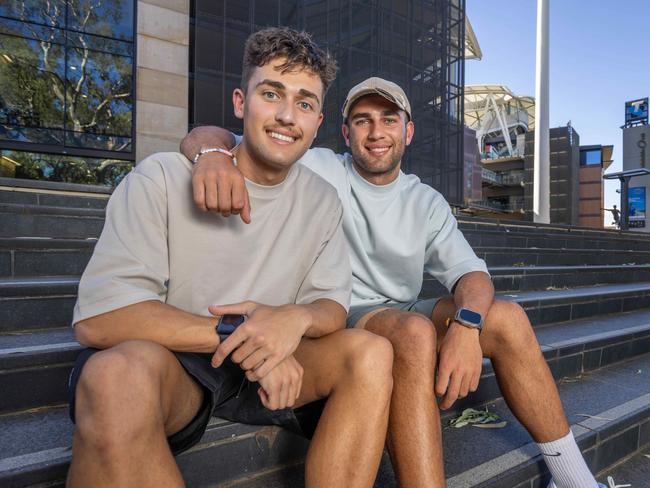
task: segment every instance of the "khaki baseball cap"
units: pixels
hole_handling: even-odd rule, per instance
[[[380,95],[396,105],[401,109],[405,111],[410,121],[411,117],[411,107],[408,99],[401,87],[394,83],[378,77],[371,77],[354,86],[349,92],[343,105],[342,112],[344,119],[347,119],[350,108],[356,100],[366,95],[372,94],[376,94]]]

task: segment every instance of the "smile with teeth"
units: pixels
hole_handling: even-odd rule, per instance
[[[268,133],[270,137],[281,141],[286,142],[292,143],[295,142],[296,138],[289,136],[284,135],[273,131],[268,131]]]
[[[383,146],[379,147],[374,147],[368,148],[369,152],[372,154],[377,155],[381,155],[387,152],[390,148],[390,146]]]

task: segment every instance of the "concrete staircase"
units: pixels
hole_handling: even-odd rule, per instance
[[[519,302],[527,310],[560,389],[568,418],[594,472],[631,473],[643,457],[638,454],[650,450],[650,238],[638,234],[460,218],[460,226],[477,252],[488,263],[499,296]],[[79,278],[89,258],[103,223],[105,196],[79,196],[0,190],[0,433],[0,486],[63,486],[70,455],[71,424],[67,416],[66,380],[79,348],[69,326]],[[548,476],[534,444],[503,402],[490,362],[485,360],[480,389],[444,415],[445,424],[463,408],[487,406],[508,421],[506,429],[482,430],[470,427],[443,430],[448,487],[541,487]],[[213,418],[201,443],[177,458],[188,486],[280,487],[302,485],[302,462],[307,442],[279,428],[246,426]],[[389,462],[383,461],[376,487],[396,486]],[[440,285],[427,277],[422,296],[434,296],[442,291]]]

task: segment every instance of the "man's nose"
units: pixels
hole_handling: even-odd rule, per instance
[[[293,125],[295,122],[295,116],[294,112],[295,108],[293,104],[287,101],[280,104],[279,103],[278,110],[276,113],[275,119],[284,125]]]
[[[380,124],[372,123],[370,125],[370,129],[368,137],[373,140],[378,140],[384,137],[384,134]]]

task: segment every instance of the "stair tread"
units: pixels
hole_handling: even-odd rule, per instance
[[[588,339],[592,340],[616,336],[621,336],[650,329],[650,309],[614,314],[604,316],[583,318],[570,321],[544,325],[535,329],[539,343],[544,347],[559,347],[572,343],[580,343]],[[68,348],[70,343],[76,343],[72,326],[63,328],[36,330],[0,334],[0,357],[23,350],[27,353],[42,347],[53,349],[57,347]]]
[[[559,387],[569,422],[573,424],[584,424],[585,418],[577,414],[596,415],[650,394],[650,353],[634,359],[582,375],[580,381],[560,383]],[[4,433],[0,441],[0,451],[2,455],[0,462],[0,471],[15,468],[18,463],[29,464],[30,459],[40,459],[39,452],[55,449],[65,449],[69,446],[72,426],[67,417],[67,408],[56,407],[0,416],[0,431]],[[503,401],[499,400],[490,404],[490,410],[498,413],[508,424],[507,428],[495,430],[484,430],[468,427],[460,429],[446,428],[443,432],[445,448],[445,458],[447,477],[452,478],[463,473],[473,466],[487,462],[530,443],[530,437],[514,418]],[[237,437],[238,429],[248,434],[261,428],[238,425],[223,421],[213,421],[210,431],[210,443],[227,442]]]
[[[596,295],[605,295],[646,290],[650,290],[650,282],[639,282],[636,283],[604,285],[570,288],[558,290],[549,290],[535,291],[509,292],[497,294],[498,297],[504,299],[515,299],[519,302],[523,301],[544,300],[563,299],[585,297]]]
[[[646,456],[650,454],[650,446],[645,446],[647,447],[624,462],[613,468],[608,470],[599,477],[604,480],[611,475],[617,486],[624,486],[629,485],[640,488],[647,485],[650,478],[650,462]]]

